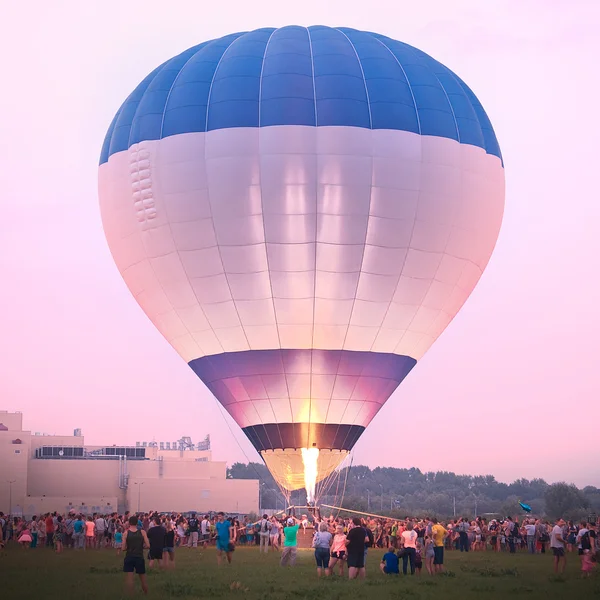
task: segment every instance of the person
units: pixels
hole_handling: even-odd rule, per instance
[[[415,557],[415,571],[417,575],[421,574],[423,564],[422,559],[422,545],[419,541],[419,538],[417,538],[416,550]]]
[[[21,545],[23,549],[31,547],[33,540],[30,529],[26,526],[22,531],[17,541]]]
[[[193,512],[188,520],[188,547],[192,547],[196,548],[198,546],[199,530],[199,525],[198,520],[196,517],[196,513]]]
[[[291,515],[287,520],[287,526],[283,529],[284,537],[283,549],[280,561],[280,566],[287,566],[288,564],[293,567],[295,565],[297,553],[297,537],[300,521]]]
[[[54,522],[52,516],[47,512],[45,519],[46,547],[52,547],[54,540],[53,541],[54,533]]]
[[[402,558],[403,566],[403,574],[406,575],[409,561],[410,564],[411,575],[414,575],[415,571],[416,545],[418,535],[414,530],[412,521],[409,520],[406,525],[406,529],[402,532],[401,536],[402,544],[404,551]]]
[[[565,521],[561,518],[556,520],[555,525],[552,530],[550,538],[550,546],[552,550],[554,559],[554,573],[563,573],[566,566],[565,543],[563,536],[563,529],[565,525]]]
[[[434,555],[435,557],[434,548],[434,544],[432,538],[428,536],[425,536],[425,562],[426,568],[429,574],[432,575],[434,574]]]
[[[365,529],[362,527],[361,520],[356,517],[352,520],[354,527],[348,531],[346,544],[347,552],[347,560],[349,572],[349,579],[354,579],[358,577],[364,579],[366,575],[365,564],[365,544],[368,539]]]
[[[432,527],[432,534],[434,549],[434,559],[433,563],[435,572],[439,573],[443,571],[444,557],[444,540],[448,532],[440,523],[439,525],[437,518],[432,519],[433,524]]]
[[[86,540],[85,544],[86,548],[94,548],[95,532],[95,524],[92,516],[88,516],[88,520],[85,523],[85,536]]]
[[[58,514],[54,534],[54,541],[55,549],[57,553],[61,553],[63,549],[63,545],[65,533],[65,527],[62,516]]]
[[[142,529],[138,527],[138,518],[135,516],[131,516],[128,522],[129,526],[123,535],[122,549],[126,553],[124,558],[123,571],[126,575],[126,587],[129,594],[132,595],[134,591],[134,570],[138,575],[143,593],[147,594],[148,590],[143,552],[145,548],[150,548],[150,544],[146,532]]]
[[[274,551],[279,551],[280,525],[276,518],[272,517],[271,527],[270,534],[270,542],[271,546]]]
[[[160,517],[156,516],[153,521],[147,532],[147,536],[149,541],[149,551],[148,555],[150,568],[154,568],[154,560],[156,560],[158,568],[162,566],[163,550],[166,533],[166,529],[162,525]]]
[[[166,556],[163,560],[163,565],[167,568],[175,568],[175,557],[174,553],[175,545],[175,529],[173,523],[170,519],[167,519],[165,528],[166,532],[164,540],[164,547],[163,549]]]
[[[263,514],[262,518],[258,524],[258,528],[260,540],[260,552],[268,553],[269,541],[270,533],[272,526],[267,514]]]
[[[35,548],[37,547],[38,535],[38,528],[37,517],[34,515],[29,525],[30,530],[32,538],[30,548]]]
[[[105,534],[107,523],[104,517],[99,514],[95,520],[95,534],[96,546],[98,549],[102,548],[105,542]]]
[[[209,519],[209,515],[205,515],[200,525],[200,529],[202,538],[202,543],[205,548],[209,544],[210,540],[210,528],[211,524]]]
[[[117,555],[120,555],[122,550],[123,532],[122,528],[119,526],[116,531],[114,535],[114,547],[117,551]]]
[[[234,548],[233,543],[229,540],[233,539],[233,528],[231,522],[225,519],[225,516],[223,512],[219,512],[217,516],[216,529],[217,564],[221,565],[223,553],[225,554],[229,565],[232,561],[232,553]]]
[[[383,556],[380,564],[380,568],[381,572],[388,575],[395,574],[399,574],[399,560],[398,556],[395,551],[394,546],[390,545],[387,552]]]
[[[525,528],[527,543],[528,550],[530,554],[536,554],[536,527],[535,522],[532,518],[526,521]]]
[[[315,550],[315,558],[317,566],[317,573],[318,577],[322,577],[323,572],[326,577],[330,574],[329,566],[330,558],[330,549],[332,541],[332,535],[328,530],[328,526],[325,521],[321,521],[318,527],[318,531],[315,532],[312,545]]]
[[[470,524],[467,518],[463,517],[460,522],[458,526],[459,538],[459,544],[460,552],[469,552],[469,545],[470,547],[468,536],[470,529]]]
[[[592,541],[590,535],[590,530],[587,525],[586,521],[582,521],[578,532],[575,539],[574,544],[576,543],[578,548],[578,553],[581,559],[582,563],[582,574],[589,574],[584,569],[584,564],[587,550],[591,559]]]
[[[346,556],[346,536],[344,533],[344,526],[339,524],[336,528],[336,532],[333,538],[330,557],[330,573],[333,573],[334,568],[339,561],[339,576],[343,577],[344,563]]]
[[[590,576],[594,569],[594,563],[592,554],[590,549],[585,549],[582,558],[582,564],[581,568],[582,572],[582,577],[586,578]]]
[[[73,524],[73,536],[74,548],[78,550],[81,549],[85,549],[85,531],[84,533],[85,525],[82,515],[78,515]]]

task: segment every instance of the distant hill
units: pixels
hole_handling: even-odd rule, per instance
[[[592,513],[600,513],[600,489],[592,486],[579,489],[573,485],[562,482],[550,484],[542,479],[519,479],[510,484],[498,482],[493,475],[480,476],[460,475],[446,471],[422,473],[418,468],[405,469],[382,467],[371,469],[365,466],[353,466],[342,470],[326,494],[320,498],[320,503],[362,511],[395,516],[418,515],[456,516],[491,515],[521,515],[525,513],[518,504],[519,500],[531,506],[534,514],[549,517],[562,516],[568,519],[585,518]],[[268,469],[261,463],[235,463],[228,470],[228,478],[259,479],[261,483],[262,508],[284,508],[285,501]],[[306,503],[306,493],[302,490],[293,493],[291,500],[293,504],[302,505]]]

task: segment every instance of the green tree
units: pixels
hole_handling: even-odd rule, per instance
[[[569,518],[571,514],[579,511],[580,509],[587,508],[588,503],[586,498],[578,489],[575,485],[562,482],[551,484],[546,490],[544,496],[548,515],[553,518]]]

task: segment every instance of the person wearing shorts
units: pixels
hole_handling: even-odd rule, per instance
[[[317,568],[317,574],[320,578],[324,571],[325,576],[330,574],[329,564],[330,562],[330,549],[333,537],[328,530],[328,525],[325,521],[321,521],[318,527],[318,531],[314,533],[313,546],[315,550],[315,557]]]
[[[360,518],[354,518],[353,523],[354,527],[347,533],[347,560],[349,571],[349,579],[354,579],[358,577],[364,579],[366,575],[365,566],[365,543],[367,538],[367,534],[361,523]]]
[[[330,573],[333,573],[335,565],[339,563],[338,573],[341,578],[343,576],[344,564],[346,557],[346,536],[344,533],[344,529],[343,525],[338,525],[332,542],[331,550],[330,569]]]
[[[564,533],[565,521],[559,517],[551,533],[551,546],[554,558],[554,572],[558,574],[564,572],[566,566],[565,545]]]
[[[232,561],[233,543],[231,543],[233,536],[233,528],[231,522],[225,519],[225,516],[223,512],[218,512],[218,519],[215,525],[217,534],[216,540],[217,556],[217,561],[218,565],[221,565],[223,553],[225,554],[229,565]]]
[[[433,564],[436,572],[443,572],[444,556],[444,540],[448,532],[442,525],[438,523],[436,518],[433,518],[432,535],[434,546],[434,559]]]
[[[158,566],[162,567],[163,552],[165,537],[167,532],[161,522],[161,518],[157,516],[153,521],[152,526],[148,529],[147,534],[150,546],[148,555],[150,568],[154,567],[154,560],[158,560]]]
[[[205,514],[200,526],[201,532],[201,536],[202,544],[206,547],[210,542],[210,530],[211,524],[208,515]]]
[[[163,566],[167,568],[175,568],[175,557],[174,553],[175,541],[175,530],[173,524],[170,520],[167,520],[166,525],[166,534],[164,540],[164,546],[163,550],[165,557],[163,561]]]
[[[149,548],[150,544],[146,532],[142,529],[137,529],[138,520],[136,516],[129,517],[129,526],[123,535],[123,549],[126,553],[124,558],[123,571],[126,576],[126,585],[127,591],[131,596],[134,591],[134,573],[138,574],[142,590],[146,595],[148,592],[145,564],[143,553],[144,548]]]
[[[272,517],[271,523],[270,540],[271,548],[275,551],[279,551],[280,530],[280,526],[276,518]]]

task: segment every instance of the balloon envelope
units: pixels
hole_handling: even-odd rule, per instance
[[[111,124],[100,156],[99,184],[102,218],[110,249],[124,280],[146,314],[242,428],[281,485],[289,490],[305,486],[302,449],[318,448],[317,480],[323,479],[339,465],[384,403],[456,314],[478,282],[495,245],[503,213],[504,171],[500,150],[489,119],[474,94],[458,76],[420,50],[381,35],[342,28],[292,26],[234,34],[195,46],[157,67],[127,98]]]

